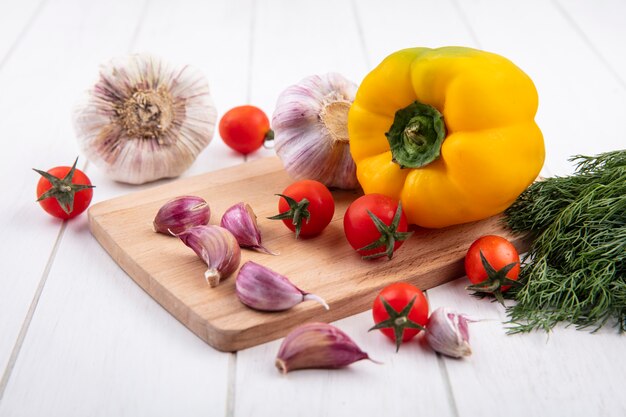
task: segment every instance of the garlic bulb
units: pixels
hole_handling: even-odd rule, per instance
[[[296,179],[314,179],[329,187],[344,189],[354,189],[359,186],[356,176],[356,168],[350,153],[347,123],[348,112],[358,86],[337,73],[329,73],[324,75],[307,77],[295,85],[289,87],[279,95],[272,121],[274,135],[275,149],[287,172]]]
[[[74,126],[82,150],[93,163],[105,171],[114,180],[134,184],[140,184],[162,178],[175,177],[184,172],[212,139],[216,120],[216,111],[209,93],[208,83],[202,73],[187,66],[175,70],[154,57],[146,55],[132,55],[125,58],[113,60],[101,67],[98,81],[87,93],[74,113]]]

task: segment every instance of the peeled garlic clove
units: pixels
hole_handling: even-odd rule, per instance
[[[287,335],[281,345],[275,362],[276,366],[283,374],[293,370],[311,368],[324,368],[331,369],[344,367],[362,359],[368,359],[374,362],[369,356],[358,347],[354,341],[338,328],[325,323],[310,323],[299,326]]]
[[[226,210],[221,219],[220,226],[225,228],[233,234],[242,248],[247,248],[274,255],[276,255],[262,245],[262,240],[260,231],[257,222],[257,218],[252,209],[248,204],[242,202],[235,205]]]
[[[219,226],[209,225],[193,226],[177,236],[189,247],[207,264],[208,268],[205,273],[205,278],[211,287],[215,287],[223,280],[230,276],[238,268],[241,258],[241,253],[240,248],[234,236],[227,230]]]
[[[348,112],[356,94],[357,86],[339,74],[330,73],[323,75],[313,75],[288,88],[280,94],[272,120],[275,149],[287,172],[295,179],[314,179],[329,187],[344,189],[356,189],[359,185],[356,176],[356,168],[350,153],[347,124]]]
[[[254,309],[265,311],[279,311],[286,310],[304,301],[311,300],[316,301],[322,305],[328,310],[330,306],[320,297],[301,290],[292,283],[288,278],[252,261],[248,261],[241,268],[237,276],[235,285],[237,294],[242,303]]]
[[[471,355],[471,349],[469,343],[469,339],[468,320],[466,316],[459,314],[444,307],[440,307],[433,312],[430,316],[425,337],[428,343],[431,347],[435,351],[451,357],[458,358]]]
[[[160,233],[172,235],[176,235],[191,227],[199,225],[205,225],[209,222],[211,213],[208,203],[200,197],[192,196],[180,196],[164,204],[157,213],[153,222],[154,230]]]
[[[94,164],[105,171],[114,180],[134,184],[140,184],[162,178],[176,177],[185,171],[212,139],[217,115],[206,79],[202,73],[188,66],[173,68],[153,56],[137,54],[111,61],[101,67],[98,81],[87,93],[76,109],[74,115],[74,126],[81,149]]]

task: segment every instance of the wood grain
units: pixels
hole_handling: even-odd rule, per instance
[[[0,397],[3,386],[3,379],[15,360],[53,263],[55,250],[63,236],[61,221],[44,213],[35,201],[35,188],[39,176],[30,168],[48,169],[54,166],[71,165],[78,153],[70,121],[71,110],[80,92],[84,89],[83,80],[91,78],[99,63],[127,42],[132,36],[134,26],[141,13],[141,5],[112,2],[96,6],[73,0],[34,2],[29,0],[22,2],[0,2],[0,61],[9,56],[0,69],[0,130],[12,138],[6,151],[0,154],[0,164],[5,175],[0,176],[0,187],[7,201],[1,208],[0,228],[6,242],[2,247],[2,273],[0,279],[0,388]],[[125,15],[112,23],[101,17],[106,13]],[[79,169],[84,166],[85,159],[81,156],[78,162]],[[43,77],[41,63],[46,63]],[[111,30],[111,26],[118,26],[118,30]],[[9,37],[11,27],[15,32]]]
[[[212,346],[222,351],[234,351],[281,337],[298,324],[311,320],[332,321],[366,310],[377,292],[383,287],[395,281],[408,281],[425,290],[463,275],[462,260],[469,244],[479,236],[490,233],[505,235],[521,245],[519,237],[512,236],[500,225],[497,217],[478,222],[439,230],[418,229],[391,260],[363,261],[348,244],[343,235],[342,218],[348,205],[361,194],[354,191],[333,191],[337,209],[331,223],[319,237],[296,241],[292,233],[280,222],[265,219],[276,213],[277,198],[272,195],[281,192],[291,182],[277,158],[268,158],[186,179],[94,205],[89,212],[89,222],[91,231],[113,258],[142,288],[187,327]],[[160,206],[173,197],[184,195],[199,195],[208,201],[212,211],[211,224],[217,224],[226,208],[241,201],[249,203],[257,214],[265,245],[281,255],[273,256],[252,251],[243,251],[242,263],[252,260],[289,277],[300,288],[323,297],[331,307],[328,312],[316,303],[303,303],[288,311],[276,313],[259,312],[246,307],[238,301],[234,288],[234,275],[215,288],[209,288],[203,279],[204,263],[188,248],[175,238],[153,232],[151,223]]]
[[[62,223],[46,215],[34,200],[37,175],[29,169],[71,164],[79,153],[70,117],[78,96],[96,80],[99,64],[130,51],[154,53],[174,65],[190,64],[206,73],[218,109],[244,102],[247,85],[234,82],[245,77],[247,66],[232,58],[243,53],[245,60],[251,16],[251,0],[207,2],[195,0],[172,2],[160,0],[130,2],[115,0],[94,4],[73,0],[48,0],[27,34],[0,73],[0,108],[5,116],[0,117],[0,126],[12,138],[1,158],[5,172],[20,172],[24,175],[3,176],[3,192],[13,201],[2,208],[4,215],[0,227],[8,238],[2,252],[3,273],[0,282],[0,365],[4,364],[14,346],[17,359],[3,395],[0,388],[0,416],[172,416],[210,416],[226,407],[229,355],[213,350],[179,323],[140,289],[110,258],[89,233],[86,212],[66,224],[55,251],[51,252]],[[208,150],[202,153],[185,175],[242,163],[244,158],[228,150],[216,134]],[[155,185],[131,186],[113,182],[96,166],[88,163],[87,173],[95,185],[94,203]],[[34,314],[20,350],[15,340],[30,305]],[[39,298],[32,296],[43,274],[48,275]],[[0,2],[0,21],[4,22],[4,6],[11,2]],[[181,48],[194,38],[195,46]],[[86,159],[81,153],[79,165],[84,166]],[[229,70],[232,78],[221,75]],[[233,65],[214,65],[226,61]],[[20,1],[17,8],[28,5]]]

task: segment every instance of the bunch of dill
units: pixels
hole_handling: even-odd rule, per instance
[[[592,327],[597,330],[608,322],[615,323],[621,333],[626,330],[626,149],[593,156],[576,156],[571,159],[577,168],[572,176],[549,178],[532,184],[505,213],[505,222],[515,231],[530,233],[533,242],[527,256],[530,260],[521,270],[520,281],[523,285],[512,288],[510,294],[518,303],[507,309],[510,319],[510,333],[527,332],[536,329],[550,330],[559,322],[569,322],[580,328]]]

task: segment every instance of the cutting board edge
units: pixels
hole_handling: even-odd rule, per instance
[[[285,336],[292,330],[304,322],[319,321],[329,323],[369,310],[376,295],[389,283],[387,282],[364,287],[350,298],[346,298],[330,302],[330,310],[324,310],[320,305],[313,303],[307,303],[297,306],[300,310],[289,310],[292,315],[296,316],[297,320],[290,321],[286,320],[278,320],[286,323],[281,327],[275,327],[275,322],[264,322],[257,325],[242,329],[228,328],[216,326],[208,326],[208,337],[205,341],[213,347],[221,351],[232,352],[275,340]],[[462,259],[456,262],[421,274],[397,280],[410,283],[426,291],[427,290],[459,278],[463,276],[464,270]],[[264,312],[259,314],[277,314]]]
[[[184,304],[171,293],[162,288],[160,284],[147,273],[140,265],[125,254],[111,236],[101,226],[98,220],[98,216],[89,214],[88,219],[89,228],[93,236],[111,257],[137,285],[178,321],[203,341],[219,351],[226,352],[233,352],[278,339],[284,336],[290,331],[302,323],[312,321],[332,322],[356,314],[366,311],[371,308],[371,301],[384,285],[374,285],[364,288],[351,299],[345,299],[331,304],[331,309],[326,311],[316,304],[303,305],[302,310],[297,312],[298,320],[282,327],[274,327],[274,323],[263,323],[243,329],[229,328],[224,328],[212,325],[188,306],[183,309],[170,308],[175,303]],[[462,276],[462,263],[460,261],[445,268],[458,271],[445,274],[440,271],[433,271],[432,275],[439,278],[424,282],[423,275],[404,278],[400,281],[408,282],[426,290],[458,278]],[[168,294],[171,299],[164,297]]]
[[[221,330],[222,335],[232,334],[233,338],[227,337],[212,341],[207,341],[211,346],[221,351],[232,352],[280,339],[285,336],[291,331],[303,323],[315,321],[330,323],[369,310],[376,295],[387,284],[372,287],[362,291],[351,299],[346,299],[338,303],[333,303],[329,311],[322,311],[319,316],[313,316],[314,309],[306,309],[304,313],[299,314],[299,320],[278,329],[271,330],[271,324],[265,323],[238,331],[227,331]],[[461,275],[445,278],[423,290],[427,290],[462,277]],[[422,286],[417,278],[401,279],[400,281],[410,283],[419,287]]]
[[[171,301],[183,305],[182,301],[178,299],[164,288],[145,271],[138,263],[134,261],[128,256],[124,252],[114,240],[111,235],[104,230],[98,221],[98,216],[88,212],[88,225],[91,233],[112,259],[132,280],[137,285],[172,316],[191,331],[195,335],[208,344],[217,348],[212,341],[210,335],[213,333],[217,334],[218,329],[214,329],[203,318],[199,316],[189,307],[184,310],[185,314],[181,314],[182,310],[178,309],[169,308],[168,298],[164,296],[170,293]],[[155,291],[156,287],[161,290]],[[189,319],[189,324],[185,319]]]
[[[307,307],[304,311],[297,313],[299,320],[280,328],[271,330],[273,323],[264,323],[244,329],[230,329],[220,328],[216,338],[206,343],[221,351],[232,352],[275,340],[285,336],[293,329],[302,323],[312,321],[314,312],[321,312],[315,321],[320,321],[328,323],[369,310],[376,296],[388,283],[363,288],[358,294],[354,294],[352,298],[330,303],[330,311],[319,310],[320,306]],[[442,267],[398,280],[412,284],[425,291],[463,277],[465,275],[464,258],[459,259]],[[531,241],[530,234],[516,233],[507,228],[503,228],[520,254],[525,252],[529,249]],[[494,217],[501,217],[501,214]]]
[[[163,184],[155,184],[151,187],[138,191],[130,192],[107,200],[101,201],[90,206],[87,212],[90,217],[97,217],[103,214],[107,214],[127,209],[135,205],[130,201],[141,197],[151,195],[155,189],[166,189],[169,187],[181,188],[188,184],[202,184],[198,187],[203,188],[207,186],[202,180],[216,177],[221,178],[219,181],[213,181],[213,186],[223,185],[234,180],[248,177],[248,172],[254,172],[255,175],[271,173],[277,168],[282,168],[280,159],[276,156],[268,156],[243,164],[226,167],[217,170],[182,178]],[[165,201],[170,198],[164,198]]]

